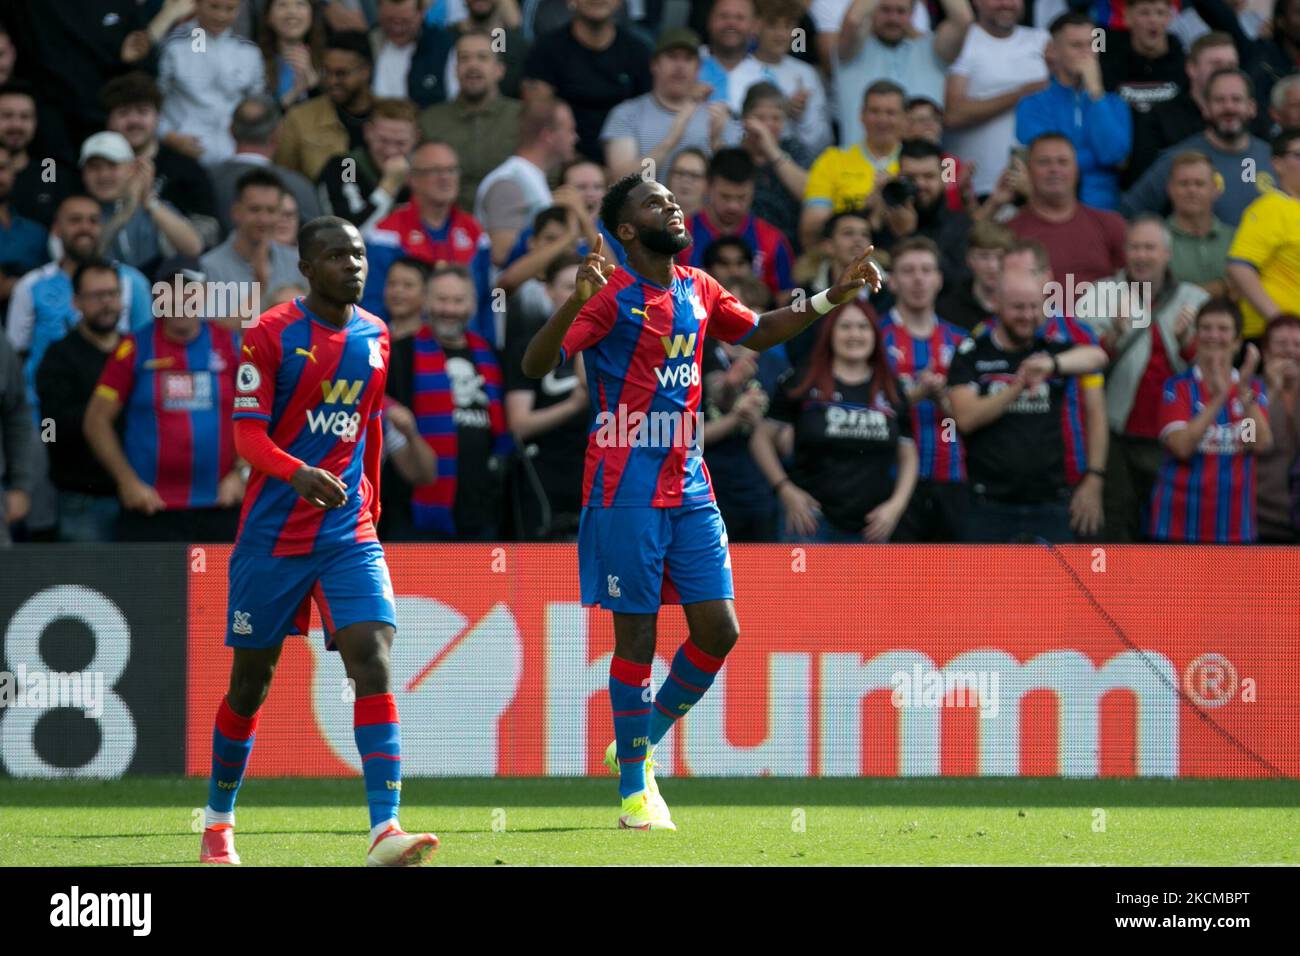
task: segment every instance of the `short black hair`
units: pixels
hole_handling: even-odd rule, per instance
[[[368,34],[362,31],[352,30],[350,31],[340,31],[332,34],[325,44],[324,51],[343,51],[352,52],[364,60],[367,65],[373,67],[373,54]]]
[[[769,82],[761,81],[751,85],[745,95],[742,107],[742,116],[747,115],[761,103],[774,101],[779,103],[784,109],[785,97],[780,88]]]
[[[300,227],[297,238],[297,242],[300,260],[310,261],[317,253],[317,248],[321,242],[324,235],[331,231],[353,229],[357,228],[346,219],[331,215],[317,217],[307,222]]]
[[[10,81],[0,86],[0,97],[12,95],[18,95],[28,97],[35,103],[37,98],[34,88],[24,80],[12,79]]]
[[[1300,140],[1300,127],[1289,127],[1281,130],[1273,139],[1271,143],[1271,156],[1279,157],[1287,153],[1295,142]]]
[[[120,288],[121,282],[115,265],[107,259],[102,257],[93,257],[78,264],[72,278],[72,284],[75,293],[80,293],[84,278],[88,274],[94,272],[107,272],[112,274],[118,282]]]
[[[583,258],[572,252],[564,252],[549,263],[543,273],[544,281],[548,284],[554,281],[555,277],[564,269],[573,266],[581,266]]]
[[[272,188],[283,194],[286,190],[282,180],[274,173],[267,169],[261,168],[254,168],[239,176],[235,184],[235,200],[241,200],[245,191],[250,188],[263,187]]]
[[[1244,323],[1241,311],[1237,304],[1227,297],[1213,297],[1202,304],[1195,317],[1195,326],[1198,330],[1202,319],[1206,314],[1217,313],[1227,314],[1233,321],[1235,336],[1240,337],[1243,331]]]
[[[830,238],[839,222],[845,219],[852,218],[860,219],[868,223],[868,234],[870,231],[871,213],[865,209],[856,208],[836,212],[827,220],[822,230],[824,238]]]
[[[390,274],[392,268],[399,266],[409,268],[417,272],[421,276],[421,280],[427,282],[432,273],[432,268],[429,263],[408,255],[404,255],[394,260],[389,267]]]
[[[720,178],[733,183],[754,182],[758,174],[755,164],[749,153],[744,148],[734,147],[717,151],[710,162],[707,177],[709,183]]]
[[[644,181],[639,173],[632,173],[621,178],[609,188],[602,200],[599,215],[601,223],[611,235],[616,235],[617,229],[625,218],[625,209],[630,193]]]
[[[536,238],[549,223],[556,222],[563,226],[567,223],[568,212],[566,208],[561,206],[551,206],[543,209],[535,215],[532,225],[532,237]]]
[[[900,146],[899,155],[900,162],[903,158],[914,159],[928,159],[932,158],[942,162],[942,153],[938,146],[928,140],[914,139],[903,140]]]
[[[112,113],[115,109],[143,104],[151,106],[156,110],[162,110],[162,96],[154,79],[149,74],[142,71],[134,71],[116,77],[105,84],[100,93],[101,103],[107,113]]]
[[[739,249],[748,263],[752,265],[754,256],[753,251],[746,242],[737,236],[722,236],[710,243],[704,252],[702,260],[703,267],[706,272],[711,272],[720,259],[722,252],[730,248]]]

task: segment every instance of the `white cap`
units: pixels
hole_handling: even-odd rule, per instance
[[[133,161],[135,157],[134,151],[125,137],[119,133],[110,131],[101,131],[90,136],[82,145],[79,165],[84,166],[92,157],[100,157],[115,163],[124,163]]]

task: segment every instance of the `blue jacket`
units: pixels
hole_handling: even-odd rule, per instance
[[[1126,161],[1132,148],[1133,124],[1129,105],[1116,93],[1107,93],[1095,101],[1083,91],[1067,88],[1054,78],[1048,89],[1022,99],[1016,107],[1016,139],[1026,145],[1042,133],[1057,132],[1068,136],[1075,148],[1080,175],[1080,199],[1083,204],[1112,211],[1118,211],[1120,195],[1117,179],[1119,167]]]

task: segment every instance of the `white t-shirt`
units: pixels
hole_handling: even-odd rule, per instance
[[[408,77],[415,46],[414,42],[400,47],[385,40],[374,62],[372,92],[376,96],[406,99],[408,95]]]
[[[950,68],[950,73],[967,79],[966,94],[973,99],[987,99],[1010,92],[1026,83],[1047,79],[1049,74],[1043,54],[1050,35],[1044,30],[1019,26],[1006,38],[995,38],[977,24],[968,31],[961,53]],[[973,189],[979,196],[990,192],[1008,161],[1010,148],[1015,144],[1015,112],[1014,107],[982,123],[960,130],[951,130],[945,133],[945,148],[958,157],[976,164],[972,180]]]
[[[813,0],[807,10],[818,33],[839,33],[844,17],[853,0]],[[924,3],[913,3],[912,22],[917,30],[924,33],[931,29],[931,22],[928,9]]]
[[[552,204],[552,196],[544,171],[528,160],[516,154],[511,156],[484,177],[476,193],[474,216],[486,229],[525,228],[536,214]],[[489,198],[489,194],[500,183],[502,196]]]

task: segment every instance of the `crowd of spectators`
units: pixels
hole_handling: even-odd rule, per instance
[[[598,215],[606,185],[633,171],[666,184],[682,207],[694,243],[679,261],[707,270],[755,312],[800,302],[825,289],[869,246],[887,280],[767,353],[709,339],[700,344],[704,455],[732,541],[1065,541],[1300,542],[1300,0],[95,0],[0,1],[0,541],[232,540],[248,474],[230,436],[241,332],[258,311],[306,293],[295,246],[299,225],[323,213],[347,218],[364,236],[370,266],[362,304],[390,324],[381,538],[388,540],[572,540],[576,535],[586,440],[595,407],[578,357],[534,382],[519,369],[526,342],[571,291],[581,257],[597,246],[620,263],[624,252]],[[252,294],[213,298],[215,286]]]

